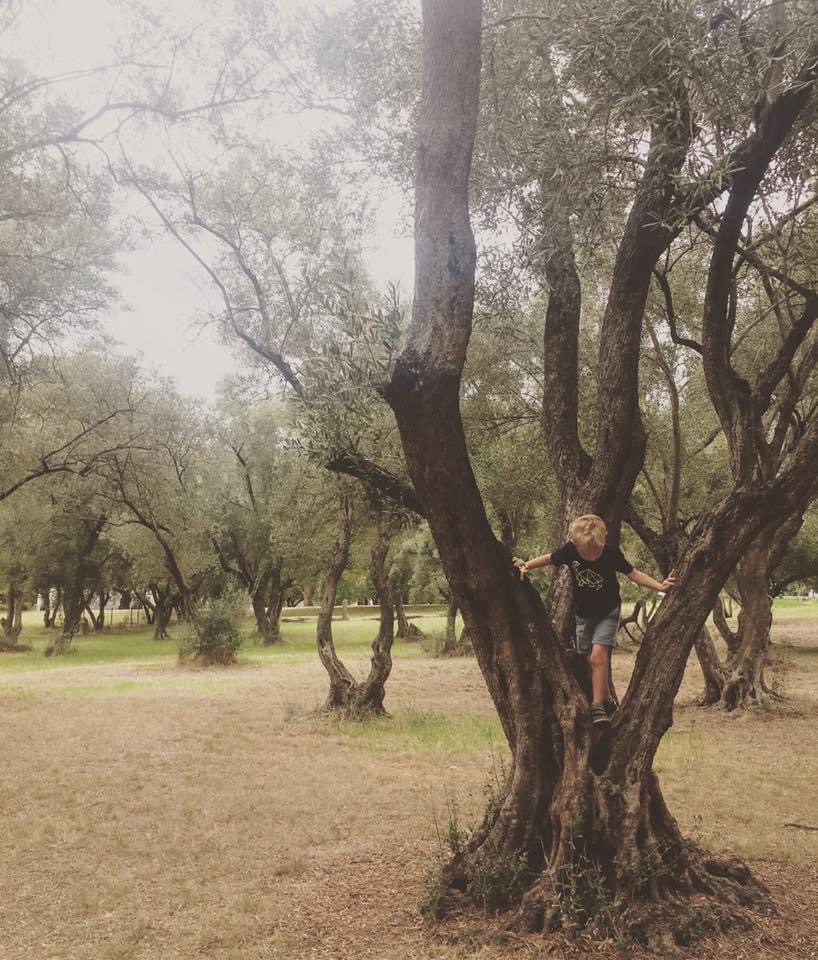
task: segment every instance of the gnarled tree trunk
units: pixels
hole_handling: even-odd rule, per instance
[[[256,593],[251,599],[254,614],[258,633],[264,645],[273,645],[281,642],[280,620],[283,607],[283,596],[279,595],[277,602],[269,606],[265,599]]]
[[[382,528],[372,553],[372,576],[381,604],[378,634],[373,642],[370,672],[365,680],[358,682],[337,655],[332,636],[332,617],[339,582],[347,562],[352,535],[353,516],[351,498],[347,493],[341,497],[341,527],[324,591],[317,629],[317,637],[319,657],[330,677],[330,690],[323,709],[330,711],[340,710],[350,716],[362,716],[373,713],[382,714],[386,682],[391,671],[391,650],[394,633],[394,611],[385,567],[390,541],[389,533]]]
[[[481,6],[479,0],[424,0],[423,93],[419,115],[415,225],[416,277],[411,330],[384,393],[395,414],[413,486],[427,518],[454,598],[460,606],[479,664],[512,752],[510,779],[465,850],[449,863],[444,873],[451,890],[477,898],[485,876],[515,872],[526,891],[516,921],[524,930],[551,928],[567,915],[615,919],[618,929],[659,947],[690,940],[692,906],[684,905],[686,895],[705,894],[695,905],[699,931],[714,929],[748,903],[764,899],[765,892],[739,860],[712,856],[684,839],[665,804],[652,765],[661,738],[672,723],[672,705],[690,652],[720,591],[744,551],[771,520],[790,511],[818,466],[818,422],[806,428],[799,449],[773,483],[743,483],[703,517],[678,565],[678,586],[660,606],[637,656],[631,683],[609,733],[592,730],[586,697],[572,673],[568,655],[535,589],[516,575],[509,553],[492,533],[468,457],[459,404],[459,387],[472,324],[475,248],[469,220],[467,186],[478,110]],[[639,349],[639,317],[653,265],[650,255],[668,244],[663,213],[690,133],[683,92],[677,109],[656,125],[640,194],[630,212],[608,308],[611,321],[603,335],[600,366],[622,371],[625,381],[609,377],[601,393],[597,456],[581,489],[565,498],[573,512],[597,511],[602,500],[610,503],[614,538],[644,441],[636,403],[635,362],[628,378],[618,351],[631,363]],[[627,332],[615,321],[621,308],[635,320]]]
[[[55,598],[52,605],[50,598],[50,587],[46,595],[44,611],[44,626],[47,628],[54,628],[56,624],[56,619],[62,606],[63,592],[61,586],[55,589]]]
[[[150,595],[134,591],[134,594],[145,612],[147,625],[153,626],[153,639],[158,641],[170,639],[168,630],[177,598],[171,585],[162,586],[159,582],[153,581],[149,586]]]
[[[346,492],[341,497],[341,525],[332,560],[325,584],[317,625],[317,641],[319,657],[330,677],[330,689],[324,706],[325,710],[346,709],[351,699],[351,693],[357,683],[336,653],[332,633],[332,619],[338,586],[348,560],[352,536],[353,517],[351,498]]]
[[[110,593],[99,594],[99,600],[98,613],[91,608],[90,603],[86,606],[86,611],[93,627],[96,632],[102,631],[105,626],[105,616],[107,604],[110,598]]]
[[[56,656],[67,654],[70,650],[73,639],[82,627],[83,613],[88,601],[81,587],[73,584],[71,588],[66,588],[63,597],[63,625],[60,633],[54,640],[52,645],[46,650]]]
[[[394,639],[395,611],[392,594],[386,567],[388,554],[391,544],[392,534],[385,522],[380,524],[378,538],[372,549],[371,562],[371,575],[377,596],[380,610],[378,631],[372,645],[372,654],[369,674],[360,687],[357,697],[358,701],[369,710],[378,713],[384,713],[385,685],[391,672],[392,664],[391,651]]]
[[[4,619],[3,638],[0,647],[12,651],[19,647],[19,638],[22,632],[23,594],[16,583],[10,583],[7,595],[7,611]]]
[[[290,582],[282,583],[281,574],[283,564],[280,559],[268,572],[262,583],[258,584],[257,588],[251,592],[251,600],[258,631],[264,645],[273,645],[282,642],[281,631],[281,618],[284,606],[285,596],[285,590],[290,586]]]
[[[157,641],[171,639],[168,630],[174,606],[174,599],[170,591],[161,593],[155,589],[153,591],[155,601],[152,608],[153,620],[153,639]]]
[[[406,641],[417,641],[423,637],[423,632],[407,618],[404,603],[399,591],[394,593],[394,605],[397,622],[397,626],[396,639]]]
[[[729,711],[783,698],[768,687],[764,678],[764,669],[769,659],[772,618],[772,598],[769,594],[772,571],[779,561],[786,542],[782,530],[789,537],[793,535],[793,518],[787,517],[781,522],[764,529],[749,547],[737,565],[736,576],[741,602],[737,629],[734,633],[726,622],[721,600],[717,599],[714,609],[714,620],[727,646],[727,656],[722,662],[712,641],[697,643],[697,650],[705,681],[705,689],[701,699],[704,705],[719,704]],[[798,527],[803,518],[799,510]]]
[[[441,591],[446,602],[446,623],[443,641],[443,645],[440,651],[441,655],[446,656],[454,655],[457,650],[457,644],[456,621],[459,608],[455,596],[450,588],[444,591]]]

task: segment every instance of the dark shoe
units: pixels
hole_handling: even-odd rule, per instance
[[[603,705],[606,715],[610,718],[612,718],[619,708],[619,704],[613,699],[607,699]]]
[[[591,715],[592,725],[595,727],[606,727],[610,726],[610,719],[603,704],[594,703],[591,707]]]

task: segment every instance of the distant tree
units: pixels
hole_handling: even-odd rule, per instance
[[[112,453],[99,471],[107,481],[112,512],[123,522],[138,524],[151,533],[162,554],[164,571],[174,582],[176,593],[174,603],[183,619],[188,618],[196,590],[202,585],[214,562],[207,536],[207,517],[199,517],[194,498],[202,492],[206,470],[204,459],[203,426],[194,409],[193,403],[182,400],[169,385],[160,383],[143,398],[133,422],[141,440],[129,449]]]
[[[285,601],[297,580],[314,575],[314,565],[323,551],[326,534],[327,495],[314,467],[292,447],[291,432],[284,410],[270,403],[258,403],[252,410],[223,408],[220,418],[210,426],[216,445],[210,448],[211,466],[217,476],[209,478],[209,508],[212,512],[211,540],[222,569],[240,582],[250,597],[260,638],[266,645],[281,641],[280,620]]]

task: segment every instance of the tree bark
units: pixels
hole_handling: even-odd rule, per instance
[[[155,581],[148,586],[152,599],[145,593],[134,591],[134,593],[145,612],[147,625],[153,626],[153,639],[158,641],[170,639],[168,629],[176,600],[172,587],[169,583],[163,587],[159,582]]]
[[[660,605],[637,656],[631,682],[609,733],[591,729],[587,701],[536,590],[516,574],[509,553],[492,533],[468,457],[459,405],[459,387],[472,321],[475,249],[469,220],[467,184],[478,109],[481,3],[477,0],[424,0],[423,94],[419,111],[415,219],[416,275],[411,329],[384,393],[395,414],[410,476],[429,523],[453,597],[460,606],[479,664],[512,752],[509,780],[490,806],[483,824],[443,871],[450,890],[478,899],[480,877],[523,860],[525,892],[514,924],[526,930],[549,928],[578,911],[584,920],[616,917],[617,929],[662,950],[691,939],[683,898],[696,894],[699,930],[716,930],[725,917],[736,919],[744,905],[764,899],[765,892],[739,860],[710,855],[684,839],[665,804],[652,765],[659,742],[672,723],[672,707],[690,652],[720,591],[744,552],[768,524],[792,510],[818,469],[818,423],[811,423],[781,473],[766,483],[742,481],[700,521],[678,566],[678,586]],[[609,426],[600,426],[593,482],[575,503],[584,512],[604,494],[618,511],[641,441],[632,381],[621,386],[627,416],[619,450],[611,461],[606,458],[619,419],[614,397],[604,405]],[[635,317],[643,305],[646,258],[622,263],[617,296],[610,299]],[[603,336],[602,363],[623,370],[615,350],[632,351],[632,325],[623,339]],[[650,189],[632,209],[660,230],[662,206]],[[677,156],[659,181],[671,191]],[[629,257],[644,242],[637,217]],[[625,281],[632,266],[638,275],[632,289]],[[668,146],[656,140],[657,164]],[[608,906],[599,910],[599,890]]]
[[[264,645],[269,646],[281,642],[281,615],[284,609],[284,595],[291,582],[282,583],[281,576],[283,561],[279,559],[267,572],[267,574],[251,593],[250,598],[253,605],[253,613],[256,619],[256,627]]]
[[[158,641],[170,639],[168,628],[172,616],[173,606],[173,599],[169,593],[160,597],[154,590],[155,602],[152,609],[153,621],[153,639]]]
[[[47,628],[54,628],[56,624],[56,619],[62,606],[63,598],[63,591],[61,587],[55,589],[55,598],[53,606],[48,606],[48,618],[43,622]]]
[[[276,591],[270,590],[265,598],[258,593],[252,596],[251,600],[258,632],[265,646],[274,645],[282,642],[280,621],[284,605],[284,596],[281,590]]]
[[[23,598],[22,592],[16,583],[10,583],[7,595],[7,611],[3,631],[3,639],[0,647],[13,651],[19,647],[19,638],[22,632],[22,620]]]
[[[379,630],[373,643],[370,670],[366,679],[358,682],[336,654],[332,634],[332,617],[340,578],[347,563],[352,535],[353,515],[351,497],[345,493],[341,499],[341,528],[324,590],[317,628],[318,655],[330,678],[330,689],[324,707],[325,711],[341,711],[349,717],[356,718],[385,713],[384,707],[385,685],[391,671],[391,650],[394,634],[394,609],[386,571],[386,560],[391,538],[385,527],[381,527],[372,555],[372,577],[380,602]]]
[[[710,632],[705,625],[695,643],[695,650],[702,672],[704,680],[704,689],[700,699],[702,705],[711,705],[719,702],[725,679],[725,674]]]
[[[48,649],[52,654],[57,656],[67,654],[70,650],[74,636],[81,630],[83,613],[88,601],[80,586],[75,584],[65,590],[63,597],[63,624],[60,634],[54,639],[53,643]]]
[[[716,601],[713,611],[713,621],[722,639],[726,645],[729,656],[734,655],[739,645],[739,634],[731,629],[727,620],[727,612],[725,608],[724,596],[720,594]],[[727,600],[729,604],[729,615],[732,616],[732,599],[728,597]]]
[[[87,613],[95,632],[103,631],[105,624],[105,615],[108,601],[110,598],[110,594],[105,594],[99,593],[99,605],[98,612],[94,612],[89,603],[86,608]]]
[[[380,714],[385,713],[383,705],[386,683],[391,672],[392,664],[391,651],[394,639],[395,611],[392,593],[386,568],[388,553],[391,545],[392,535],[386,522],[379,524],[379,536],[372,550],[371,563],[371,574],[378,600],[380,611],[378,632],[373,642],[369,675],[360,687],[357,697],[359,703],[364,704],[367,710]]]
[[[395,612],[397,623],[396,639],[404,641],[415,641],[423,638],[423,632],[414,624],[409,620],[406,614],[403,599],[399,591],[393,591]]]
[[[781,700],[782,696],[768,688],[763,673],[769,657],[772,617],[772,598],[769,592],[771,575],[780,558],[781,543],[779,537],[780,530],[785,528],[792,533],[792,517],[786,517],[782,523],[764,529],[746,551],[736,569],[736,578],[741,600],[737,632],[731,631],[725,621],[720,599],[715,603],[714,618],[728,646],[726,660],[721,661],[711,639],[696,645],[705,680],[705,689],[701,699],[704,705],[718,704],[728,711],[745,708],[772,700]]]
[[[317,641],[319,657],[330,678],[330,687],[324,710],[330,711],[346,709],[351,700],[356,682],[336,653],[332,633],[332,619],[338,586],[348,560],[352,536],[353,516],[351,498],[345,492],[341,497],[341,521],[339,535],[335,545],[332,561],[325,584],[317,625]]]
[[[442,656],[453,656],[457,651],[458,647],[456,629],[456,621],[458,610],[458,603],[453,593],[450,589],[447,594],[447,612],[444,642],[441,652]]]

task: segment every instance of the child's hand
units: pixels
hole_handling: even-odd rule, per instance
[[[520,574],[521,579],[523,579],[528,571],[527,565],[525,561],[519,558],[514,557],[513,560],[514,565],[516,566]]]
[[[669,591],[676,583],[676,577],[674,571],[672,570],[666,579],[662,583],[661,587],[661,591],[665,593]]]

